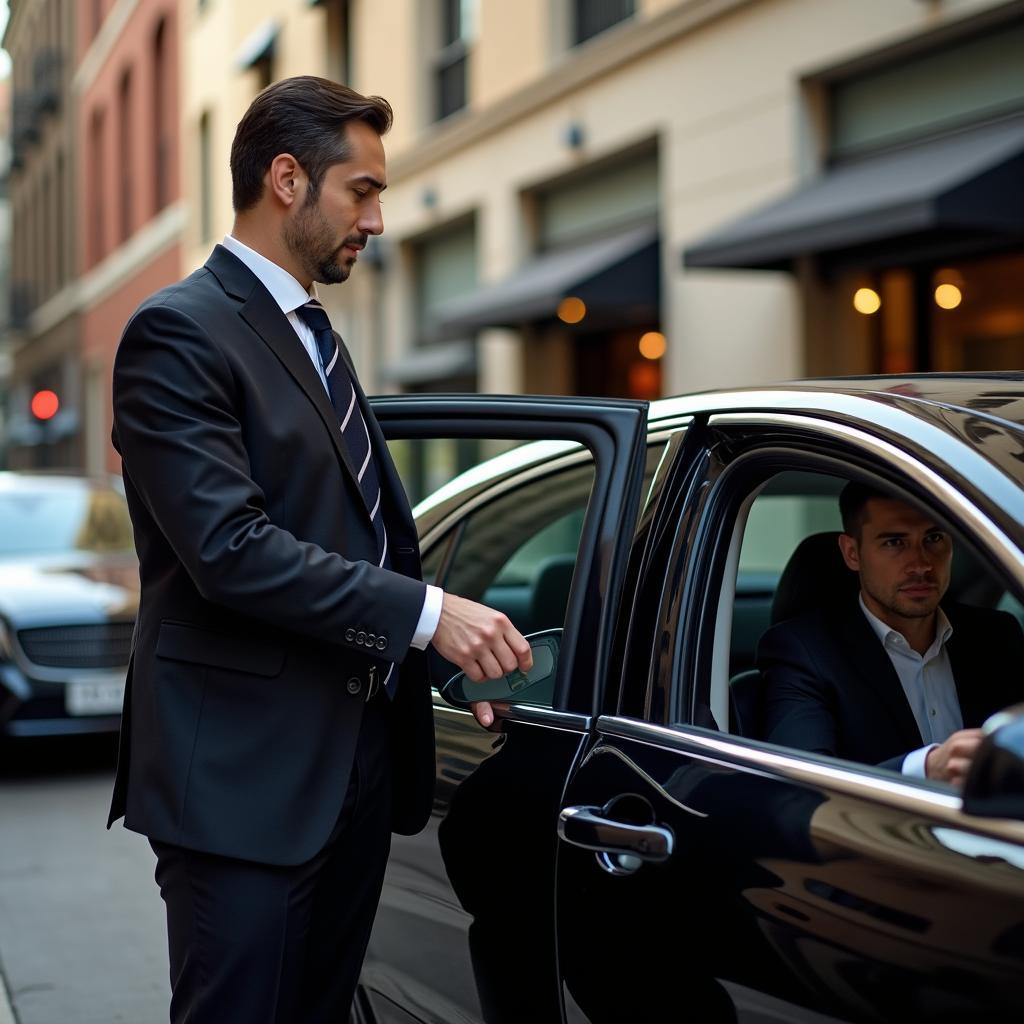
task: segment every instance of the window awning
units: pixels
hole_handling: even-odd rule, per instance
[[[588,314],[657,318],[660,277],[658,231],[656,225],[645,225],[619,234],[566,249],[540,255],[503,281],[438,307],[431,335],[442,337],[464,336],[482,328],[497,326],[513,327],[554,316],[560,301],[567,296],[580,297],[587,306]]]
[[[736,221],[686,249],[682,260],[685,267],[786,268],[794,257],[884,246],[893,251],[902,240],[934,241],[944,237],[1014,236],[1024,232],[1024,118],[1017,117],[976,127],[839,166],[782,199]]]
[[[411,348],[394,362],[383,365],[379,371],[379,377],[384,382],[410,386],[466,376],[475,376],[477,368],[475,343],[464,339]]]
[[[279,25],[275,19],[267,19],[258,25],[243,42],[237,51],[235,57],[235,66],[240,70],[245,70],[272,56],[275,49],[279,32]]]

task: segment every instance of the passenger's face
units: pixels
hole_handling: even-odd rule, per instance
[[[893,619],[919,619],[933,615],[949,585],[952,545],[950,536],[933,521],[908,504],[894,499],[871,498],[867,503],[865,520],[859,539],[843,533],[840,538],[840,546],[847,566],[859,573],[865,602],[871,611],[888,624],[895,625]]]
[[[347,279],[370,234],[379,235],[383,230],[380,194],[386,186],[384,149],[380,138],[369,125],[357,121],[347,125],[347,137],[352,153],[350,160],[330,167],[324,175],[318,195],[310,203],[309,196],[284,225],[284,241],[310,279],[322,283],[340,283]]]

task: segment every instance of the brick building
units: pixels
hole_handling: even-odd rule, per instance
[[[10,16],[2,44],[12,58],[9,197],[11,218],[8,347],[10,358],[6,451],[9,466],[77,465],[81,459],[80,363],[78,353],[78,312],[73,297],[77,270],[74,177],[74,109],[70,86],[74,62],[77,5],[65,0],[9,0]],[[36,421],[29,411],[32,394],[41,389],[54,390],[61,398],[61,409],[46,424]]]
[[[80,344],[82,370],[83,462],[90,471],[120,469],[110,445],[110,382],[113,356],[122,327],[133,309],[149,294],[181,276],[180,238],[184,215],[180,197],[178,139],[179,135],[178,8],[177,0],[100,0],[91,6],[93,18],[81,27],[74,84],[81,172],[77,181]]]

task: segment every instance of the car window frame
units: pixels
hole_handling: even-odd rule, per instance
[[[729,648],[715,647],[723,615],[731,621],[733,585],[726,587],[723,582],[735,534],[738,509],[777,472],[800,470],[880,483],[927,507],[945,509],[942,518],[968,542],[978,556],[993,562],[992,547],[1008,540],[997,525],[971,506],[971,516],[955,514],[969,500],[927,466],[923,468],[913,455],[881,442],[892,463],[879,460],[879,439],[858,428],[844,428],[838,443],[834,424],[826,422],[827,431],[811,433],[821,422],[812,417],[785,417],[785,425],[794,429],[760,434],[750,430],[762,416],[731,414],[709,419],[709,427],[716,432],[719,451],[729,453],[715,466],[702,507],[688,575],[700,581],[691,600],[705,610],[717,594],[712,623],[693,612],[680,614],[670,693],[671,721],[662,723],[679,730],[704,729],[700,707],[710,703],[710,688],[724,661],[727,681]],[[717,733],[735,744],[818,764],[900,781],[906,785],[959,798],[951,788],[928,780],[909,779],[873,766],[794,750],[728,732],[728,723]],[[991,568],[1011,592],[1019,594],[1024,586],[1024,572],[1016,579],[995,563]],[[979,519],[988,526],[989,534],[976,532]],[[990,547],[979,551],[977,542],[988,539]],[[724,608],[725,590],[730,591],[729,609]]]

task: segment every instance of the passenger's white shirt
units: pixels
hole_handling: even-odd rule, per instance
[[[936,636],[924,655],[918,654],[901,633],[889,626],[869,611],[861,594],[859,598],[860,606],[870,625],[882,644],[897,674],[919,729],[926,745],[907,754],[902,764],[902,773],[917,778],[925,778],[925,761],[929,750],[948,739],[952,733],[963,728],[962,716],[946,645],[952,634],[952,628],[941,607],[936,610]]]

